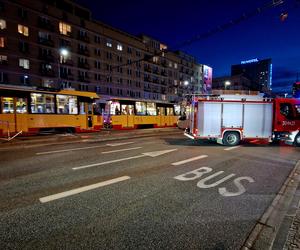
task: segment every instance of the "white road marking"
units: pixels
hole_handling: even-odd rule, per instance
[[[105,165],[118,162],[134,159],[141,158],[141,157],[145,157],[145,155],[138,155],[136,156],[130,157],[118,159],[104,162],[98,163],[87,165],[76,167],[75,167],[71,169],[76,170],[88,168],[98,166]]]
[[[121,143],[110,143],[105,145],[109,146],[113,146],[111,147],[124,145],[135,143],[133,142],[125,142]]]
[[[58,150],[53,151],[39,152],[35,154],[38,155],[43,155],[48,154],[59,153],[64,152],[75,151],[89,149],[97,148],[106,147],[102,145],[100,147],[100,145],[98,146],[92,146],[86,147],[74,148],[70,149]]]
[[[44,203],[59,199],[63,198],[77,194],[91,190],[101,187],[106,186],[112,184],[130,179],[130,177],[128,176],[124,176],[120,177],[102,182],[74,189],[56,194],[44,197],[43,197],[39,199],[41,203]]]
[[[231,150],[241,147],[242,146],[235,146],[233,147],[225,148],[224,150],[228,151]]]
[[[71,169],[76,170],[83,169],[93,167],[110,164],[113,163],[129,160],[134,159],[140,158],[148,156],[152,157],[156,157],[176,150],[178,149],[170,149],[172,150],[168,150],[156,151],[143,153],[139,155],[130,157],[113,160],[109,161],[92,164],[76,167],[75,167]]]
[[[173,149],[169,150],[165,150],[157,151],[142,153],[143,155],[152,157],[156,157],[170,152],[176,151],[179,149]]]
[[[106,154],[118,152],[127,151],[138,149],[143,148],[141,147],[133,147],[133,148],[119,149],[120,150],[106,151],[102,152],[102,154]]]
[[[176,165],[181,165],[189,162],[194,161],[208,157],[207,155],[202,155],[188,159],[177,162],[172,163],[171,165],[178,166]]]
[[[253,140],[249,142],[251,143],[255,143],[259,141],[260,140],[255,139],[257,140]]]

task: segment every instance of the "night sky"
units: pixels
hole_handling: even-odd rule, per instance
[[[295,82],[297,71],[300,77],[300,0],[285,0],[282,5],[272,8],[206,38],[193,43],[180,49],[195,56],[199,62],[213,67],[213,77],[230,75],[231,65],[240,63],[240,61],[255,58],[261,59],[272,58],[273,64],[273,91],[291,91],[291,85]],[[78,3],[92,10],[93,18],[104,22],[129,33],[135,35],[143,33],[166,43],[170,48],[177,49],[179,44],[197,35],[202,34],[238,18],[271,1],[265,0],[225,0],[192,0],[178,1],[153,0],[149,1],[143,0],[132,0],[128,1],[120,0],[99,1],[89,0],[77,0]],[[289,17],[284,21],[280,21],[280,14],[287,12]]]

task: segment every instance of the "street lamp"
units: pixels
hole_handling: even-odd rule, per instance
[[[60,49],[59,50],[58,66],[58,82],[60,86],[61,82],[60,84],[61,81],[61,78],[60,65],[65,59],[67,56],[68,58],[69,52],[66,48],[62,48]]]
[[[185,86],[189,85],[189,81],[185,80],[184,82],[184,86]]]
[[[231,83],[230,81],[225,81],[225,91],[227,88],[228,87],[232,84]]]

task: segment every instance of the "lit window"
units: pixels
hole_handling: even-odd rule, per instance
[[[0,37],[0,48],[4,48],[5,46],[5,41],[4,37]]]
[[[2,100],[2,113],[14,113],[14,103],[13,98],[9,97],[3,97]]]
[[[26,98],[17,98],[16,101],[16,112],[19,113],[27,113],[27,102]]]
[[[134,107],[136,107],[136,111],[137,115],[146,115],[146,103],[144,102],[136,102],[136,106]]]
[[[54,95],[46,94],[31,93],[31,112],[34,113],[54,113],[55,109],[54,110],[55,104],[55,102]]]
[[[7,56],[5,55],[0,55],[0,63],[7,62]]]
[[[122,51],[123,50],[123,46],[121,44],[117,44],[117,50]]]
[[[27,26],[22,25],[18,24],[18,33],[19,33],[25,36],[29,36],[29,30]]]
[[[106,45],[108,47],[112,47],[112,41],[111,40],[107,40]]]
[[[19,66],[25,69],[29,69],[30,68],[29,64],[29,60],[27,59],[19,59]]]
[[[174,63],[174,68],[177,69],[178,65],[177,67],[177,63]]]
[[[0,28],[1,30],[6,29],[6,21],[2,19],[0,19]]]
[[[63,22],[60,22],[59,24],[59,28],[60,34],[67,35],[69,36],[71,33],[71,25],[68,24]]]
[[[78,114],[77,99],[77,97],[76,96],[58,95],[56,96],[57,104],[57,113],[60,114]]]
[[[147,110],[146,114],[149,115],[157,115],[156,104],[154,103],[147,103]]]

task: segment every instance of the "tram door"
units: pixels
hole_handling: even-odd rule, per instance
[[[88,109],[87,116],[87,128],[93,128],[93,104],[91,103],[87,103],[87,111]]]
[[[28,130],[27,119],[27,102],[26,98],[10,97],[1,97],[1,109],[0,124],[0,128],[3,132],[5,134],[9,133],[13,133],[21,131],[26,131]]]
[[[125,126],[128,128],[133,128],[134,126],[134,105],[132,104],[122,104],[121,107],[121,113],[122,115],[126,115],[126,122]]]
[[[165,108],[163,107],[157,107],[158,112],[159,116],[159,126],[164,126],[165,124]]]

